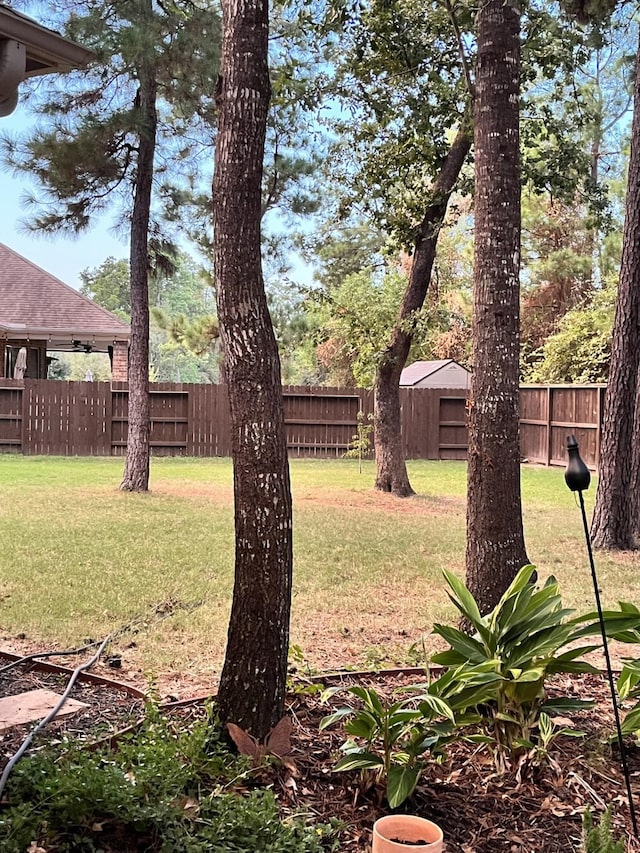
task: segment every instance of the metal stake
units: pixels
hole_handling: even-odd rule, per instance
[[[569,456],[569,461],[565,474],[565,480],[570,490],[578,493],[594,591],[602,639],[608,679],[615,720],[622,767],[625,780],[631,820],[635,837],[639,838],[635,809],[632,795],[630,777],[623,737],[618,704],[606,633],[597,577],[583,495],[583,490],[588,489],[591,477],[589,470],[580,456],[578,443],[574,435],[568,435],[567,440],[567,448]]]

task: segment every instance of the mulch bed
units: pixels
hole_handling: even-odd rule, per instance
[[[640,850],[633,836],[617,747],[607,742],[614,726],[607,681],[596,676],[564,676],[555,678],[552,690],[567,695],[597,699],[597,707],[573,716],[576,727],[587,733],[585,738],[558,737],[551,747],[551,762],[530,761],[501,775],[496,773],[490,754],[471,745],[453,744],[443,765],[434,763],[426,771],[406,810],[433,820],[444,829],[446,853],[528,853],[532,851],[563,853],[579,849],[582,814],[588,805],[597,816],[608,803],[615,808],[614,827],[617,833],[628,833],[628,850]],[[291,695],[286,708],[294,723],[292,745],[297,774],[293,776],[283,766],[265,770],[281,799],[283,814],[307,810],[320,822],[338,817],[345,825],[340,848],[343,853],[364,853],[370,849],[373,820],[389,811],[377,790],[361,791],[356,773],[336,774],[331,771],[343,739],[339,725],[319,733],[319,722],[329,711],[316,695]],[[91,705],[86,711],[52,723],[32,748],[73,736],[89,743],[106,739],[142,717],[144,702],[115,685],[79,682],[71,696]],[[63,692],[64,683],[59,675],[44,673],[29,665],[0,674],[0,697],[40,686]],[[358,677],[357,683],[373,684],[381,693],[391,693],[396,686],[423,681],[418,675],[383,674]],[[0,769],[19,747],[30,726],[18,726],[0,735]],[[640,812],[640,749],[628,741],[628,757],[634,790],[638,795],[635,806]],[[184,713],[184,703],[180,709],[168,707],[166,713]],[[345,686],[354,681],[352,676],[343,676]],[[342,703],[339,696],[333,700],[336,706]],[[191,710],[203,706],[197,701]]]
[[[615,807],[614,830],[629,835],[628,851],[640,849],[633,836],[618,749],[607,742],[614,726],[607,681],[596,676],[556,677],[554,689],[562,695],[597,699],[596,708],[574,715],[575,727],[587,734],[585,738],[560,737],[551,745],[551,762],[538,765],[532,762],[500,775],[496,773],[491,755],[468,744],[451,745],[445,764],[434,764],[426,771],[406,810],[436,822],[443,828],[446,853],[528,853],[534,851],[561,853],[579,849],[583,811],[589,806],[596,817],[609,803]],[[356,774],[331,774],[336,752],[344,739],[339,730],[318,733],[319,720],[327,714],[327,708],[311,697],[292,702],[291,710],[296,720],[297,746],[302,752],[294,758],[302,776],[297,782],[297,802],[313,810],[319,817],[340,816],[348,825],[341,848],[344,853],[363,853],[370,850],[371,830],[374,820],[389,811],[376,792],[360,792]],[[636,810],[640,810],[640,751],[630,741],[627,745]],[[382,677],[369,680],[381,693],[408,679],[386,679]]]
[[[74,685],[70,698],[86,703],[88,707],[68,717],[55,718],[34,740],[30,752],[65,738],[73,738],[88,742],[92,742],[105,738],[139,720],[144,712],[144,699],[137,695],[133,695],[129,688],[106,679],[94,681],[81,677]],[[33,661],[16,666],[0,673],[0,698],[38,689],[46,688],[60,694],[64,691],[69,679],[67,674],[43,671]],[[0,772],[15,753],[35,723],[22,725],[0,732]],[[12,663],[0,654],[0,669]]]

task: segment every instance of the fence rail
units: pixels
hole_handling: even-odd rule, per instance
[[[126,448],[128,421],[128,383],[72,382],[27,379],[23,382],[4,379],[0,381],[0,451],[44,455],[124,455]],[[577,435],[583,457],[592,468],[597,464],[605,386],[524,386],[521,390],[521,453],[530,461],[548,465],[565,465],[565,436],[570,431]],[[151,450],[155,455],[228,456],[231,452],[231,431],[227,386],[207,384],[155,383],[151,385]],[[341,457],[349,447],[356,432],[358,411],[369,414],[373,409],[373,392],[357,388],[314,388],[287,385],[283,389],[288,448],[291,456]],[[403,440],[406,458],[443,459],[465,459],[467,454],[466,389],[400,389]]]

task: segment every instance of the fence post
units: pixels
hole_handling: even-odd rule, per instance
[[[28,420],[29,406],[29,395],[26,391],[26,384],[20,389],[21,407],[22,416],[21,425],[21,449],[22,455],[28,455],[28,447],[27,449],[29,430]]]
[[[596,416],[595,456],[595,464],[597,471],[599,468],[600,449],[601,443],[602,431],[604,412],[604,396],[606,392],[606,387],[601,387],[597,389]]]
[[[547,386],[546,392],[546,466],[549,467],[551,463],[552,449],[552,440],[551,417],[553,402],[552,386]]]

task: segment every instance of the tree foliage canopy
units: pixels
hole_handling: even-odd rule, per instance
[[[142,61],[152,66],[157,88],[158,125],[155,176],[156,198],[176,182],[185,186],[202,185],[211,174],[210,154],[215,124],[214,88],[219,60],[220,24],[217,8],[198,0],[173,0],[169,3],[155,4],[151,16],[142,13],[139,4],[130,0],[71,0],[50,4],[50,23],[67,37],[89,47],[96,56],[87,68],[61,76],[48,76],[30,89],[28,103],[39,122],[19,138],[2,135],[2,157],[12,168],[36,179],[40,189],[26,199],[33,212],[25,223],[30,230],[65,230],[77,232],[87,229],[95,216],[115,204],[119,226],[126,229],[132,206],[131,183],[135,173],[141,116],[137,106]],[[159,237],[161,216],[157,206],[151,234]]]

